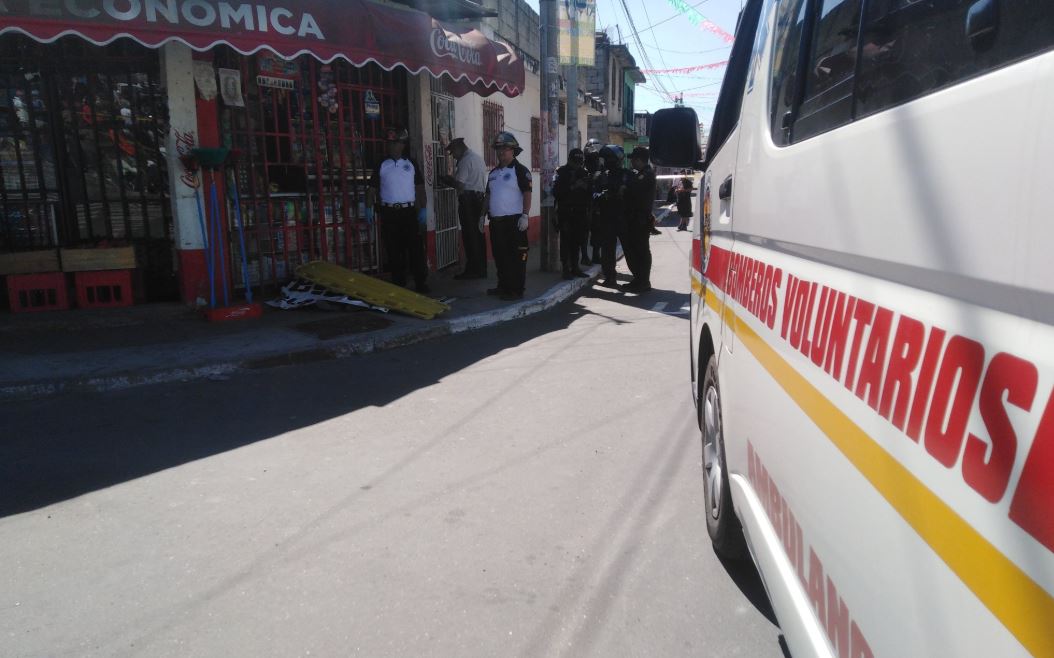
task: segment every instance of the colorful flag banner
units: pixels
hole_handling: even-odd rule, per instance
[[[709,19],[696,9],[688,4],[685,0],[668,0],[669,4],[686,17],[692,25],[698,27],[702,30],[708,31],[719,37],[726,43],[731,44],[734,40],[734,36],[726,31]]]
[[[558,51],[560,64],[570,65],[593,66],[595,61],[595,36],[596,0],[559,0],[558,32]]]
[[[721,68],[727,65],[729,61],[725,60],[723,61],[700,65],[685,67],[665,69],[642,69],[640,72],[646,75],[651,74],[683,75],[705,70],[709,70]]]

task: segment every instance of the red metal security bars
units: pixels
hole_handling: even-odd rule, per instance
[[[374,167],[384,155],[383,129],[390,125],[406,125],[406,73],[400,69],[387,72],[373,64],[357,68],[339,60],[327,65],[305,55],[290,63],[263,53],[244,57],[226,48],[218,58],[218,66],[241,70],[245,107],[225,107],[221,114],[221,131],[236,154],[237,183],[245,227],[249,285],[273,289],[291,278],[297,266],[310,260],[324,260],[367,273],[381,270],[381,257],[376,228],[365,221],[365,192]],[[291,81],[292,90],[269,86],[275,78]],[[240,258],[232,258],[235,282],[241,283]],[[236,240],[231,242],[231,254],[238,254]]]

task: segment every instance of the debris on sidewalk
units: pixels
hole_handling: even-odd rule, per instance
[[[388,313],[389,308],[373,305],[339,292],[332,291],[324,286],[312,282],[306,279],[297,278],[281,288],[282,297],[265,302],[269,306],[285,310],[302,308],[314,305],[319,302],[346,305]]]

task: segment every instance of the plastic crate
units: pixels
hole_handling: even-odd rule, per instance
[[[106,308],[132,306],[134,302],[132,284],[132,270],[128,269],[110,270],[79,272],[74,273],[74,279],[77,304],[78,308]]]
[[[11,274],[6,276],[6,282],[9,302],[12,313],[60,310],[69,310],[69,300],[65,274],[61,272],[51,272],[32,274]]]

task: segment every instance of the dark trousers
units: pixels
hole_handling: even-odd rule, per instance
[[[458,197],[458,209],[462,238],[466,260],[464,274],[486,276],[486,252],[484,236],[479,230],[479,221],[482,214],[482,207],[483,193],[469,192],[462,192]]]
[[[595,233],[599,233],[602,271],[605,279],[612,281],[616,281],[616,249],[619,233],[619,227],[613,223],[603,223]]]
[[[427,276],[427,264],[425,259],[423,234],[424,230],[417,221],[417,209],[412,206],[404,208],[381,207],[381,230],[393,283],[406,287],[408,267],[417,287],[424,286]]]
[[[497,288],[503,292],[511,294],[522,294],[525,288],[526,268],[528,253],[528,240],[526,231],[518,231],[517,226],[519,215],[491,217],[490,230],[491,246],[497,272]]]
[[[630,220],[618,237],[622,245],[626,263],[637,283],[650,283],[650,273],[652,265],[652,256],[650,250],[650,218],[644,218],[637,220]]]
[[[580,251],[584,253],[585,246],[588,233],[588,224],[589,220],[586,209],[579,209],[571,208],[559,214],[560,241],[561,259],[564,272],[578,271],[579,265]]]
[[[596,210],[591,210],[589,224],[589,237],[590,245],[595,249],[601,248],[603,241],[603,222],[600,217],[600,213]]]

